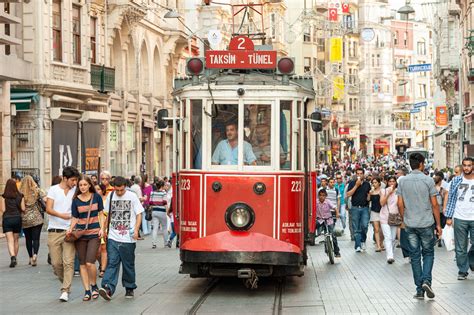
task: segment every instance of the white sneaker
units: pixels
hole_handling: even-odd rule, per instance
[[[68,302],[68,298],[69,294],[68,292],[62,292],[62,293],[59,299],[60,299],[60,301],[64,302]]]
[[[361,246],[362,251],[365,251],[366,249],[366,245],[364,241],[363,243],[362,241]]]
[[[361,247],[357,247],[355,251],[357,252],[361,252]]]

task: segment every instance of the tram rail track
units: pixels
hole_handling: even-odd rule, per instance
[[[281,278],[276,280],[277,282],[275,286],[275,293],[274,300],[272,308],[272,314],[274,315],[278,315],[282,314],[282,309],[283,305],[282,304],[282,300],[285,282],[285,278]]]
[[[221,279],[219,278],[213,278],[204,291],[200,296],[194,303],[190,309],[184,314],[189,315],[195,315],[202,305],[207,299],[212,292],[217,286]]]

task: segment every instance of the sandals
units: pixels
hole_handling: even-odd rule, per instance
[[[93,285],[92,288],[92,295],[91,295],[93,299],[97,299],[99,296],[99,290],[97,286],[98,285]]]
[[[90,290],[86,290],[84,294],[83,301],[90,301],[91,299],[91,292]]]

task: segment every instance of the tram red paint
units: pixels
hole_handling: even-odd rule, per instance
[[[251,232],[224,231],[201,238],[188,241],[181,246],[182,250],[198,251],[203,252],[264,252],[270,250],[276,252],[289,252],[301,254],[301,250],[299,247],[289,243],[277,240],[261,233]]]
[[[272,174],[270,177],[258,176],[253,176],[241,174],[239,175],[225,175],[227,176],[212,175],[206,176],[206,201],[205,220],[206,222],[205,235],[216,233],[229,230],[224,220],[225,212],[228,207],[235,203],[240,202],[248,204],[255,211],[255,222],[249,231],[258,231],[263,234],[273,237],[273,225],[268,223],[273,221],[276,206],[274,199],[276,176]],[[264,183],[266,187],[265,193],[261,195],[257,195],[253,190],[253,185],[258,182]],[[212,185],[215,182],[220,182],[222,186],[222,190],[218,192],[213,192]]]
[[[183,243],[190,239],[199,238],[202,230],[202,220],[201,213],[202,209],[201,186],[202,175],[198,174],[180,174],[178,183],[180,200],[180,223],[179,228],[181,236],[181,242]]]
[[[286,176],[282,175],[279,178],[280,191],[281,195],[279,199],[280,206],[279,207],[280,211],[279,226],[279,239],[286,242],[289,242],[303,248],[304,237],[303,208],[304,184],[304,176],[292,175],[294,176]]]

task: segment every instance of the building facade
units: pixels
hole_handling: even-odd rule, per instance
[[[60,175],[64,166],[75,166],[83,172],[91,174],[107,169],[116,175],[146,174],[150,176],[159,175],[169,175],[171,167],[171,131],[156,133],[154,116],[158,108],[171,107],[170,95],[174,70],[177,66],[179,53],[186,44],[183,33],[177,22],[163,19],[164,14],[178,5],[174,2],[168,10],[155,1],[54,0],[50,2],[34,1],[22,3],[20,15],[24,20],[22,57],[32,64],[32,77],[30,81],[17,83],[12,90],[12,101],[23,93],[30,93],[30,100],[12,121],[16,132],[12,134],[12,170],[24,174],[37,174],[47,187],[53,176]]]

